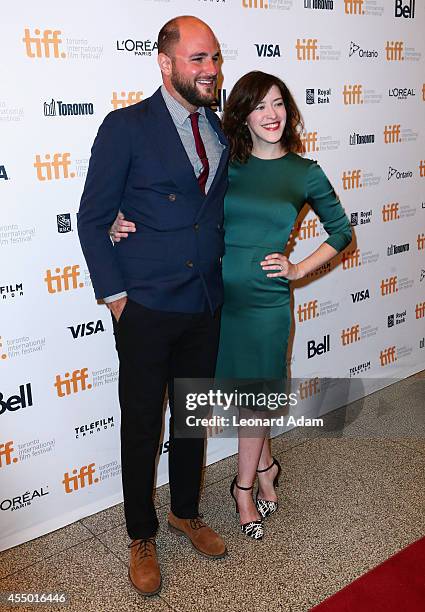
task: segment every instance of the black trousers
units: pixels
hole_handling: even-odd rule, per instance
[[[172,512],[179,518],[193,518],[199,515],[198,506],[201,476],[204,454],[204,438],[174,438],[173,411],[174,407],[173,388],[174,378],[213,378],[215,369],[220,327],[220,308],[212,315],[209,311],[195,314],[166,312],[149,309],[129,299],[118,322],[112,317],[120,364],[119,375],[119,394],[121,410],[121,449],[122,477],[125,515],[128,534],[131,539],[147,538],[155,535],[158,525],[153,499],[155,469],[163,418],[163,403],[167,384],[170,404],[169,476]]]

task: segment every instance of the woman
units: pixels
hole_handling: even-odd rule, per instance
[[[318,164],[299,155],[303,149],[301,139],[303,125],[300,112],[286,85],[278,77],[254,70],[238,80],[227,100],[223,115],[223,129],[230,143],[229,187],[225,198],[225,254],[223,261],[224,300],[216,375],[218,379],[240,378],[247,379],[286,379],[286,356],[290,326],[290,281],[301,279],[331,259],[351,242],[350,224],[332,187]],[[231,491],[239,514],[242,532],[255,540],[263,537],[263,520],[278,509],[276,490],[281,469],[277,460],[271,456],[268,432],[264,427],[255,438],[239,434],[238,474],[232,482]],[[320,219],[329,236],[317,250],[297,264],[291,263],[282,251],[304,202],[309,203]],[[121,221],[115,221],[112,234],[118,239],[134,225],[125,223],[121,215]],[[258,488],[255,503],[251,492],[258,473]]]

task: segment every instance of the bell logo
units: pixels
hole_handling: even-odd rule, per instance
[[[383,204],[382,210],[382,214],[383,222],[386,222],[396,220],[400,218],[399,213],[399,203],[392,203],[384,205]]]
[[[320,393],[319,379],[320,378],[316,377],[303,382],[300,382],[299,387],[299,391],[300,399],[303,400],[316,394]]]
[[[64,58],[66,57],[66,53],[60,51],[60,43],[62,43],[62,39],[58,38],[62,31],[58,30],[44,30],[42,35],[39,29],[34,30],[34,36],[31,36],[29,28],[25,28],[25,35],[23,39],[26,49],[26,55],[30,58]]]
[[[345,84],[343,91],[343,101],[344,105],[350,105],[363,104],[363,90],[361,84]]]
[[[41,161],[41,155],[35,155],[35,163],[32,165],[36,168],[37,178],[39,181],[52,180],[57,180],[62,178],[66,179],[75,177],[75,172],[69,172],[69,168],[71,164],[70,153],[55,153],[53,156],[53,161],[50,161],[51,157],[49,153],[45,155],[45,160]]]
[[[4,467],[13,463],[18,463],[18,458],[13,456],[12,454],[14,450],[13,445],[13,441],[8,441],[8,442],[0,444],[0,468]]]
[[[355,323],[351,328],[343,329],[341,332],[341,337],[342,345],[345,346],[352,343],[360,340],[360,325]]]
[[[425,248],[425,234],[423,233],[417,235],[417,244],[418,250],[424,250]]]
[[[403,41],[387,41],[385,48],[386,54],[386,61],[403,61],[404,59],[403,50],[404,52],[404,45]]]
[[[381,295],[384,296],[392,294],[398,292],[398,285],[397,287],[398,280],[397,275],[395,275],[381,281],[380,287],[381,291]]]
[[[360,249],[356,249],[351,251],[345,252],[344,250],[342,257],[342,266],[343,270],[351,269],[356,267],[361,266],[360,257]]]
[[[120,92],[120,97],[118,96],[118,92],[113,91],[112,96],[111,103],[114,109],[115,110],[119,108],[124,108],[132,105],[137,103],[141,101],[143,93],[142,91],[131,91],[127,92],[123,91]]]
[[[415,308],[415,311],[416,319],[420,319],[425,317],[425,302],[421,302],[423,303],[418,303]]]
[[[316,343],[316,340],[309,340],[307,343],[307,358],[309,359],[327,352],[330,350],[330,334],[326,334],[323,338],[323,342]]]
[[[84,283],[82,282],[78,283],[77,280],[80,274],[79,270],[80,266],[78,265],[71,266],[65,266],[62,273],[60,268],[56,268],[54,276],[49,268],[46,272],[46,275],[44,279],[47,285],[47,289],[50,294],[71,290],[84,287]],[[72,281],[70,285],[70,280]]]
[[[76,469],[72,469],[72,476],[68,473],[64,473],[64,478],[62,482],[64,486],[66,493],[71,493],[80,489],[84,488],[86,486],[90,486],[99,482],[99,478],[93,478],[95,471],[95,463],[91,463],[91,464],[81,467],[79,471]]]
[[[297,51],[297,60],[302,61],[306,61],[319,60],[318,49],[317,45],[318,39],[302,39],[298,39],[295,47]]]
[[[419,169],[420,177],[423,178],[425,177],[425,160],[421,160],[419,164]]]
[[[9,180],[9,178],[8,176],[4,165],[0,165],[0,179],[7,180]]]
[[[242,0],[242,7],[252,9],[252,8],[257,9],[257,8],[262,9],[266,9],[268,8],[268,4],[267,0]]]
[[[384,143],[386,144],[390,144],[397,143],[401,141],[400,136],[400,124],[392,124],[394,125],[385,126],[383,134],[384,134]]]
[[[393,363],[398,360],[397,359],[396,352],[396,346],[392,346],[382,350],[380,352],[380,365],[383,366],[390,365],[388,364]]]
[[[303,305],[299,304],[297,311],[298,317],[298,321],[301,323],[311,319],[319,316],[318,309],[318,299],[310,301],[303,304]]]
[[[394,15],[397,19],[398,17],[409,18],[415,18],[415,0],[408,0],[403,6],[403,0],[395,0],[395,11]]]
[[[315,152],[319,150],[319,148],[317,145],[318,133],[319,132],[316,131],[312,132],[306,132],[301,138],[302,143],[304,152]]]
[[[299,240],[303,240],[312,238],[317,237],[320,235],[317,228],[318,220],[317,218],[311,218],[306,220],[301,223],[297,224],[296,229]]]
[[[360,15],[364,14],[363,8],[364,0],[344,0],[344,4],[345,14],[356,15]]]
[[[93,387],[90,383],[86,384],[88,377],[88,368],[81,368],[83,369],[73,371],[71,376],[70,372],[66,372],[62,379],[60,374],[56,375],[54,386],[56,388],[58,397],[63,397],[68,396],[72,393],[77,393],[81,391],[89,390]]]
[[[360,182],[362,177],[360,169],[357,169],[349,171],[344,171],[342,177],[342,181],[343,189],[346,190],[357,189],[362,187],[362,183]]]

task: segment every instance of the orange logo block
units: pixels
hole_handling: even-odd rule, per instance
[[[420,303],[416,304],[415,311],[416,319],[424,318],[425,316],[425,302]]]
[[[341,337],[342,345],[345,346],[352,343],[360,340],[360,325],[355,323],[351,328],[343,329],[341,332]]]
[[[295,47],[297,51],[297,60],[302,61],[310,61],[319,60],[318,49],[318,39],[312,39],[298,39]]]
[[[419,164],[419,169],[420,177],[423,178],[425,177],[425,160],[421,160]]]
[[[345,84],[343,91],[343,101],[344,105],[350,105],[363,104],[363,88],[361,84]]]
[[[301,323],[311,319],[319,316],[318,309],[318,299],[310,301],[303,304],[303,305],[299,304],[297,309],[298,321]]]
[[[36,168],[37,178],[39,181],[64,179],[73,178],[75,177],[75,172],[69,172],[70,165],[71,167],[70,153],[66,152],[67,153],[55,153],[53,156],[53,161],[51,161],[51,155],[47,153],[44,157],[44,161],[41,161],[41,156],[37,154],[35,157],[35,163],[32,165]]]
[[[392,124],[394,125],[385,126],[383,134],[384,134],[384,143],[386,144],[390,144],[397,143],[401,141],[400,134],[400,124]]]
[[[300,382],[299,387],[299,391],[300,399],[303,400],[314,395],[320,393],[319,380],[320,378],[316,377],[303,382]]]
[[[354,170],[344,171],[342,177],[342,185],[344,190],[348,190],[361,188],[362,186],[361,180],[362,176],[360,168]]]
[[[7,353],[2,353],[1,350],[3,346],[2,339],[1,335],[0,338],[0,359],[2,360],[6,360],[7,358]]]
[[[385,48],[386,54],[386,61],[403,61],[404,59],[403,50],[404,52],[404,45],[403,41],[387,41]]]
[[[297,224],[296,229],[299,240],[303,240],[312,238],[317,237],[320,235],[317,228],[318,220],[317,218],[311,218],[306,220],[301,223]]]
[[[111,103],[114,109],[115,110],[119,108],[124,108],[128,106],[132,105],[142,100],[143,91],[128,91],[130,92],[121,91],[120,94],[121,97],[118,97],[118,92],[113,91],[112,96]]]
[[[398,292],[398,280],[397,275],[395,275],[381,281],[380,287],[382,296],[389,295]]]
[[[72,374],[66,372],[62,378],[60,374],[56,375],[54,386],[56,388],[58,397],[63,397],[68,396],[72,393],[77,393],[81,391],[89,390],[93,387],[90,383],[86,385],[88,378],[88,368],[73,370]]]
[[[4,467],[11,464],[18,462],[18,458],[13,456],[13,452],[14,450],[13,445],[13,441],[8,441],[8,442],[0,444],[0,468]]]
[[[356,249],[346,252],[344,250],[342,257],[342,266],[343,270],[351,269],[357,267],[361,265],[360,258],[360,249]]]
[[[396,352],[396,346],[392,346],[382,350],[380,352],[380,365],[383,366],[390,365],[388,364],[393,363],[398,360],[397,359]]]
[[[242,0],[242,7],[252,9],[250,8],[258,9],[256,8],[262,9],[266,9],[268,8],[268,4],[267,0]]]
[[[30,28],[25,28],[25,37],[22,39],[25,44],[26,54],[29,58],[65,58],[67,53],[60,51],[60,46],[62,39],[58,37],[62,34],[60,30],[44,30],[42,34],[39,29],[34,29],[34,35],[30,35]]]
[[[364,0],[344,0],[344,4],[345,14],[349,14],[351,15],[355,14],[360,15],[364,14],[363,8]]]
[[[306,133],[302,135],[301,139],[303,146],[304,153],[305,152],[315,152],[319,150],[318,145],[317,147],[318,133],[319,132],[316,131],[312,132],[306,132]]]
[[[424,250],[425,248],[425,234],[423,233],[417,235],[417,244],[418,250]]]
[[[80,270],[80,265],[75,265],[71,266],[65,266],[62,273],[61,268],[55,268],[55,272],[54,276],[49,268],[46,272],[46,275],[44,279],[47,285],[47,289],[50,294],[71,290],[84,287],[84,283],[77,280],[80,275],[79,268]]]
[[[399,203],[393,203],[383,205],[382,210],[382,217],[384,222],[386,222],[396,220],[400,218],[399,213]]]
[[[425,101],[425,82],[422,87],[422,91],[423,101]]]
[[[95,463],[91,463],[88,465],[82,466],[78,472],[77,468],[72,470],[72,476],[68,473],[64,473],[64,478],[62,482],[64,486],[66,493],[71,493],[80,489],[84,488],[86,486],[90,486],[99,482],[99,478],[93,478],[95,471]]]

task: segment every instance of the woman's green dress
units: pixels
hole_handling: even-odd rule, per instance
[[[216,373],[216,378],[270,378],[277,379],[286,377],[286,356],[290,326],[290,285],[286,279],[267,277],[260,264],[266,255],[275,252],[283,252],[299,212],[307,201],[313,208],[329,235],[326,242],[340,252],[351,240],[351,228],[347,217],[329,181],[317,163],[293,153],[289,153],[279,159],[265,160],[251,156],[246,164],[232,163],[229,170],[229,186],[225,201],[225,254],[223,258],[224,302],[222,316],[219,352]]]

